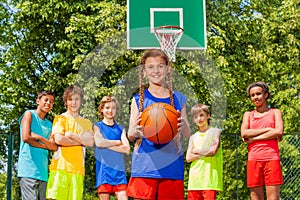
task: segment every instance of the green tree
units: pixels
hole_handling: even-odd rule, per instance
[[[126,0],[84,1],[39,0],[35,1],[19,0],[3,0],[0,4],[0,56],[0,121],[2,129],[10,129],[18,136],[18,117],[27,109],[35,107],[36,92],[43,89],[54,90],[57,96],[53,111],[48,115],[50,119],[64,111],[62,100],[62,93],[65,87],[75,83],[83,86],[86,92],[85,103],[81,113],[96,122],[97,118],[96,109],[100,98],[105,94],[115,94],[122,100],[122,113],[117,120],[128,126],[130,98],[136,89],[136,79],[129,83],[131,75],[135,75],[135,69],[142,51],[127,50],[123,39],[126,34]],[[299,0],[281,1],[276,0],[264,1],[255,0],[242,6],[240,2],[230,0],[206,1],[208,49],[204,52],[200,51],[178,51],[177,60],[174,64],[178,80],[185,79],[189,84],[173,84],[180,90],[192,92],[189,105],[198,102],[209,104],[213,112],[213,122],[222,128],[224,134],[233,134],[229,137],[223,137],[224,152],[225,192],[219,195],[219,199],[232,199],[236,197],[236,173],[238,177],[239,199],[247,199],[248,191],[245,185],[245,164],[247,152],[246,145],[239,141],[239,148],[233,151],[236,141],[232,138],[239,138],[239,131],[243,113],[254,108],[246,95],[245,90],[249,83],[260,80],[269,83],[272,95],[269,104],[282,110],[285,126],[285,131],[290,133],[299,132],[299,127],[294,125],[299,121],[299,85],[300,73],[299,60],[300,35]],[[87,160],[86,196],[95,196],[94,187],[94,160],[92,150],[89,150]],[[5,155],[6,139],[1,137],[1,155]],[[292,147],[285,145],[283,151],[289,152]],[[19,137],[14,145],[18,151]],[[237,163],[239,167],[237,173],[233,169]],[[236,154],[239,159],[235,162]],[[128,85],[133,86],[129,90]]]

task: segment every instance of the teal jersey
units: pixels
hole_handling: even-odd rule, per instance
[[[19,118],[20,128],[20,145],[18,161],[17,167],[18,169],[18,177],[29,178],[44,181],[48,181],[48,150],[34,147],[22,141],[22,127],[21,122],[24,114]],[[45,118],[45,120],[40,119],[35,110],[29,110],[28,112],[32,112],[31,132],[39,135],[47,139],[49,139],[52,128],[52,124],[49,120]]]

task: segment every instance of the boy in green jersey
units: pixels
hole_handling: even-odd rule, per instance
[[[216,195],[217,191],[223,191],[223,164],[222,147],[220,141],[220,137],[221,133],[220,129],[210,127],[209,124],[210,114],[208,106],[201,104],[195,104],[191,109],[191,114],[193,122],[198,126],[198,131],[191,136],[189,140],[189,144],[186,156],[186,161],[191,163],[189,174],[188,191],[188,199],[191,200],[212,200],[216,199]]]

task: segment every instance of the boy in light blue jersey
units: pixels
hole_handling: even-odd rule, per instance
[[[37,110],[28,110],[21,116],[19,120],[20,128],[20,145],[18,163],[18,177],[20,181],[20,184],[22,200],[42,200],[46,199],[46,188],[48,177],[48,150],[56,150],[57,146],[52,138],[49,139],[52,127],[52,123],[46,118],[47,113],[52,109],[54,102],[54,93],[47,91],[42,91],[38,92],[38,96],[36,100],[37,106]]]

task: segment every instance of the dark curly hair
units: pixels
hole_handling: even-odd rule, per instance
[[[247,90],[247,95],[250,99],[250,90],[254,87],[261,87],[263,89],[263,93],[267,93],[268,95],[267,99],[271,97],[269,96],[272,94],[270,94],[268,86],[265,82],[259,81],[260,82],[256,82],[252,83],[248,86],[246,92]]]

